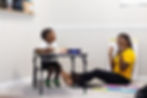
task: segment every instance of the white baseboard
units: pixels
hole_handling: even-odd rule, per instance
[[[11,80],[3,82],[0,82],[0,89],[3,89],[13,87],[15,85],[24,84],[22,83],[27,83],[31,82],[31,77],[26,77],[19,79],[15,80]]]

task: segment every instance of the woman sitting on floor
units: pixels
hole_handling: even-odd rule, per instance
[[[116,55],[115,56],[111,55],[113,54],[113,48],[110,48],[109,51],[109,57],[111,68],[112,70],[110,72],[108,71],[97,69],[96,69],[93,71],[77,74],[79,73],[68,74],[64,71],[62,71],[62,75],[65,81],[68,85],[75,85],[82,86],[86,86],[88,82],[94,78],[97,78],[103,80],[105,83],[110,84],[119,84],[126,85],[130,83],[132,78],[133,69],[135,61],[135,55],[134,51],[132,47],[132,43],[130,38],[127,34],[123,33],[119,35],[117,39],[118,50]]]

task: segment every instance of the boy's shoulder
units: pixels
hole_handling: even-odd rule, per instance
[[[58,43],[57,42],[53,42],[52,45],[53,46],[58,46]]]
[[[40,48],[44,48],[48,47],[48,44],[45,42],[41,42],[39,46]]]
[[[53,47],[54,48],[58,47],[58,46],[57,42],[49,43],[45,42],[41,42],[39,46],[41,48]]]

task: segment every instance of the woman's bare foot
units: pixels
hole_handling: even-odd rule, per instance
[[[71,75],[70,75],[67,73],[63,71],[62,72],[62,76],[64,80],[67,85],[72,86],[73,84],[72,78]]]

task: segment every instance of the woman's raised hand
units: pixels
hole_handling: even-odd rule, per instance
[[[111,46],[109,49],[109,56],[112,57],[113,55],[114,48]]]

